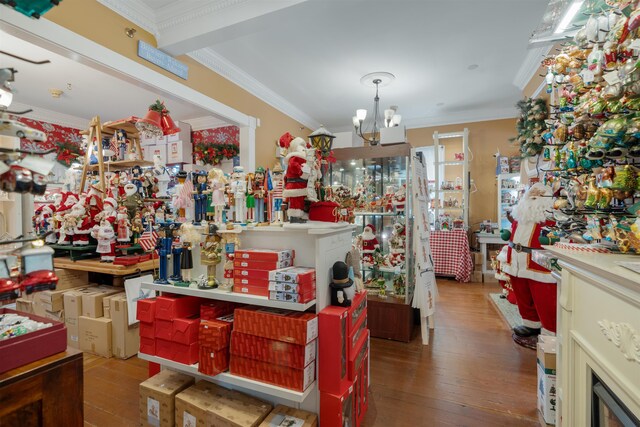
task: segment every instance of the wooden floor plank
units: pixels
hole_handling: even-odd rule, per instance
[[[492,284],[463,284],[440,279],[435,331],[431,331],[431,345],[422,346],[418,332],[411,343],[402,343],[377,339],[371,339],[371,371],[370,408],[365,420],[365,426],[465,426],[474,427],[495,426],[526,427],[538,425],[536,409],[536,375],[535,352],[515,345],[507,325],[498,314],[488,297],[488,293],[499,292],[499,286]],[[147,377],[148,368],[147,363],[134,357],[126,361],[85,355],[85,426],[132,426],[138,423],[138,384]]]

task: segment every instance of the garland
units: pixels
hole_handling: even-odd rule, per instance
[[[69,168],[73,162],[79,157],[85,154],[79,146],[69,142],[64,142],[60,141],[55,143],[57,152],[56,160],[61,164]]]
[[[196,144],[194,147],[194,160],[200,160],[205,164],[212,165],[216,165],[225,159],[230,159],[237,156],[239,153],[239,148],[236,144],[230,143],[220,143],[202,142]]]

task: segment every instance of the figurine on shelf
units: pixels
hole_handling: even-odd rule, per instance
[[[131,180],[130,182],[134,184],[136,186],[138,194],[143,194],[143,186],[142,182],[143,174],[142,168],[138,165],[136,165],[131,168]]]
[[[363,265],[369,267],[375,265],[374,253],[380,250],[380,245],[378,240],[375,234],[375,227],[371,224],[367,224],[364,228],[363,232],[360,237],[361,237],[362,247],[362,259]]]
[[[406,199],[406,185],[401,185],[395,193],[393,197],[393,205],[396,211],[396,214],[400,215],[404,215]]]
[[[283,192],[283,197],[287,200],[288,208],[287,214],[291,223],[302,223],[306,222],[304,208],[307,195],[307,180],[311,171],[310,167],[307,163],[306,152],[306,143],[302,138],[298,137],[290,142],[289,152],[286,157],[287,167],[285,174],[285,188]]]
[[[111,223],[106,219],[102,219],[99,225],[94,226],[90,234],[97,240],[96,252],[100,254],[101,262],[113,262],[115,258],[115,233]]]
[[[194,225],[189,223],[185,223],[180,226],[180,235],[182,243],[182,253],[180,266],[181,270],[182,282],[187,283],[191,283],[191,273],[194,266],[193,261],[192,249],[194,245],[199,243],[201,239],[201,235]]]
[[[331,294],[331,305],[335,306],[348,307],[352,306],[352,301],[355,296],[355,287],[352,280],[349,277],[349,270],[348,265],[341,261],[336,261],[332,267],[332,280],[330,284]]]
[[[125,196],[121,198],[120,203],[121,207],[125,207],[130,221],[134,216],[136,212],[143,208],[144,205],[143,200],[140,194],[137,190],[137,187],[132,183],[127,183],[124,187],[125,192]]]
[[[270,173],[269,203],[270,207],[270,222],[274,224],[283,224],[282,211],[283,196],[284,184],[284,180],[283,169],[278,161],[271,170]]]
[[[118,213],[116,218],[117,224],[117,241],[121,243],[128,243],[131,238],[131,224],[129,220],[129,217],[126,206],[120,206],[118,209]]]
[[[153,282],[157,284],[169,284],[168,277],[168,259],[171,254],[171,248],[173,240],[171,233],[171,229],[167,227],[160,227],[158,234],[159,236],[157,240],[156,246],[159,256],[159,267],[158,278]]]
[[[70,214],[76,216],[76,224],[74,229],[73,246],[85,246],[89,245],[89,235],[94,224],[92,218],[88,215],[85,206],[79,202],[74,205]]]
[[[178,183],[175,187],[172,199],[172,205],[178,218],[178,221],[183,222],[186,220],[186,211],[191,205],[192,196],[191,195],[191,185],[187,183],[187,172],[181,171],[176,174]]]
[[[254,176],[252,183],[253,190],[253,194],[255,201],[255,220],[257,223],[261,223],[265,222],[265,200],[266,196],[265,187],[266,182],[265,177],[265,169],[262,167],[257,167]]]
[[[153,158],[154,165],[152,170],[155,177],[157,186],[156,197],[162,198],[168,196],[167,191],[170,180],[171,182],[171,177],[168,170],[165,165],[160,156],[156,154]]]
[[[222,260],[221,251],[222,253],[221,239],[219,235],[217,234],[218,228],[215,224],[210,224],[204,242],[201,243],[201,256],[200,260],[202,264],[207,266],[207,277],[208,279],[206,288],[217,288],[218,284],[216,280],[216,272],[217,266]],[[200,284],[198,288],[202,288]]]
[[[126,131],[122,129],[118,129],[115,133],[116,142],[118,150],[117,160],[122,161],[126,159],[127,145],[127,135]]]
[[[210,190],[207,181],[207,176],[204,171],[200,171],[195,173],[194,185],[193,198],[195,202],[195,223],[201,223],[202,221],[206,221],[206,207],[207,195]]]
[[[245,195],[246,199],[246,209],[247,207],[246,215],[247,223],[255,223],[255,200],[253,184],[254,178],[254,173],[248,173],[245,178],[246,182],[246,188],[247,190]]]
[[[226,233],[223,235],[224,243],[225,256],[224,273],[224,283],[220,285],[220,289],[231,291],[233,287],[234,265],[235,252],[240,246],[240,242],[236,234],[230,233]]]
[[[66,214],[62,218],[59,230],[59,238],[57,242],[58,245],[71,245],[75,231],[77,219],[74,215]]]
[[[396,191],[394,186],[389,184],[386,188],[384,199],[384,211],[387,212],[392,212],[393,210],[393,204],[394,196]]]
[[[394,293],[396,297],[405,297],[406,293],[406,275],[404,274],[399,274],[394,276],[393,283]]]
[[[237,223],[246,223],[246,178],[243,166],[234,166],[232,176],[231,174],[230,188],[230,192],[233,196],[234,206],[234,217],[233,221]]]
[[[155,223],[160,224],[164,223],[165,221],[165,208],[164,204],[161,204],[156,208],[154,213]]]
[[[217,168],[213,168],[208,172],[209,185],[211,189],[211,204],[214,208],[214,222],[217,224],[222,224],[223,220],[223,214],[225,203],[224,193],[227,182],[223,171]]]
[[[132,239],[134,244],[137,244],[140,236],[144,228],[143,229],[142,217],[140,212],[136,212],[136,213],[131,223],[131,227]]]
[[[175,282],[182,282],[181,269],[182,243],[177,229],[171,229],[172,239],[171,248],[171,252],[173,260],[173,265],[172,274],[169,278],[170,281]]]
[[[148,170],[144,172],[142,178],[142,182],[143,196],[146,198],[151,198],[155,196],[158,191],[158,185],[157,187],[158,179],[154,175],[153,170]]]
[[[110,181],[110,187],[107,193],[111,197],[118,199],[124,197],[125,195],[124,185],[119,174],[115,173],[112,177]]]
[[[349,275],[353,276],[352,279],[355,285],[356,291],[361,291],[364,289],[362,272],[360,263],[361,261],[361,254],[356,244],[352,244],[351,250],[346,254],[345,262],[349,269]]]
[[[116,208],[117,210],[117,204],[116,200],[112,197],[108,197],[103,200],[102,206],[103,204],[103,209],[94,219],[98,224],[102,219],[106,219],[108,221],[113,225],[116,221],[117,213]]]
[[[102,203],[103,193],[99,188],[94,185],[91,185],[88,192],[85,204],[87,208],[89,217],[93,220],[103,209]]]
[[[306,164],[309,168],[310,171],[307,180],[307,200],[313,203],[319,201],[319,195],[317,190],[316,185],[322,178],[321,169],[320,170],[321,164],[316,149],[311,147],[312,148],[306,148]]]
[[[405,262],[405,241],[406,237],[405,226],[401,223],[394,223],[392,234],[389,240],[389,246],[390,252],[388,257],[389,263],[392,267],[403,267]]]

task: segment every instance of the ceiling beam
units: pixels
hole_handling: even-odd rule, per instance
[[[308,0],[279,0],[275,1],[253,0],[198,0],[191,3],[190,7],[178,2],[172,5],[157,10],[158,47],[164,51],[175,56],[195,51],[203,48],[212,46],[221,41],[241,35],[246,31],[254,31],[264,25],[267,21],[271,23],[278,22],[281,26],[283,21],[276,18],[277,12],[302,3]],[[252,25],[247,25],[250,20]]]

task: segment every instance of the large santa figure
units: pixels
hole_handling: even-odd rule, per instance
[[[74,229],[73,246],[85,246],[89,244],[89,236],[94,223],[92,218],[87,213],[86,207],[80,201],[72,207],[71,215],[76,216],[76,224]]]
[[[306,222],[304,209],[305,205],[305,199],[308,194],[307,188],[308,180],[311,169],[307,164],[306,151],[306,143],[301,137],[296,137],[291,142],[289,146],[289,152],[285,159],[287,163],[287,168],[285,174],[285,188],[283,192],[283,197],[287,200],[288,206],[287,215],[291,223],[302,223]]]
[[[366,266],[370,266],[374,265],[374,253],[379,250],[380,246],[379,242],[375,234],[375,227],[371,224],[367,224],[364,228],[363,233],[360,235],[362,248],[361,252],[363,264]]]
[[[514,338],[518,343],[518,338],[533,337],[541,333],[541,327],[546,334],[556,334],[556,281],[547,269],[532,261],[532,250],[540,249],[539,236],[543,226],[553,226],[554,222],[546,220],[547,212],[552,209],[553,201],[551,197],[551,189],[540,183],[536,183],[528,190],[514,208],[512,214],[513,219],[506,257],[506,261],[501,264],[502,271],[508,275],[515,294],[519,311],[524,324],[513,328]]]

